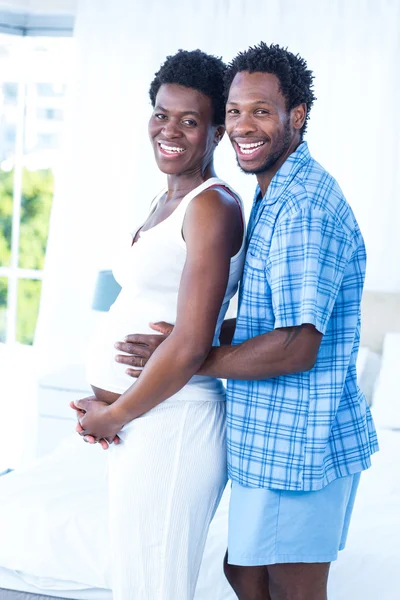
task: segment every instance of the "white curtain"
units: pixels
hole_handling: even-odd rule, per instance
[[[71,112],[66,168],[57,183],[36,344],[50,369],[66,362],[82,362],[89,329],[91,296],[97,270],[109,267],[114,248],[122,234],[145,216],[150,200],[162,185],[163,179],[155,167],[147,137],[147,121],[151,111],[147,91],[152,77],[165,57],[180,48],[200,48],[229,60],[237,51],[262,40],[281,44],[305,57],[315,74],[315,88],[318,99],[312,112],[307,137],[312,154],[337,178],[356,214],[365,237],[369,257],[367,283],[369,289],[400,292],[400,127],[396,112],[400,101],[400,80],[398,76],[400,0],[266,0],[259,2],[247,0],[177,0],[167,3],[160,0],[78,0],[76,28],[77,77]],[[226,141],[218,151],[217,172],[239,190],[250,206],[256,178],[240,174],[229,145]]]

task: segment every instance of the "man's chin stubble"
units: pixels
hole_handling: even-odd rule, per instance
[[[238,158],[236,155],[237,163],[237,164],[240,169],[244,174],[255,175],[261,174],[267,171],[271,166],[268,161],[263,165],[257,168],[249,169],[246,170],[240,163]]]
[[[287,132],[282,144],[280,150],[275,152],[268,157],[264,163],[258,167],[252,169],[246,170],[240,165],[239,160],[236,154],[237,163],[240,169],[246,174],[250,174],[257,175],[262,174],[270,170],[284,155],[289,147],[290,143],[290,137]]]
[[[268,156],[263,164],[258,167],[251,169],[247,170],[241,166],[239,162],[238,155],[236,154],[237,163],[242,172],[246,174],[260,175],[270,170],[285,154],[290,147],[291,139],[291,135],[289,127],[287,123],[283,132],[279,139],[279,143],[277,143],[277,149]]]

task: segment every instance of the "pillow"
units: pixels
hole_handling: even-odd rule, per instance
[[[366,347],[361,346],[358,353],[357,360],[357,375],[358,381],[360,381],[365,371],[366,365],[368,359],[369,349]]]
[[[357,377],[359,386],[364,394],[369,405],[371,406],[373,397],[374,389],[381,365],[381,357],[376,353],[370,350],[366,347],[360,347],[357,359]]]
[[[400,429],[400,392],[399,379],[400,357],[400,333],[388,333],[384,338],[381,369],[375,389],[373,397],[372,408],[372,413],[377,426],[390,429]]]

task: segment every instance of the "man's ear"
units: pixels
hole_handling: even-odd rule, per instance
[[[303,127],[307,114],[307,105],[304,103],[302,103],[292,109],[290,114],[291,124],[294,129],[299,130]]]

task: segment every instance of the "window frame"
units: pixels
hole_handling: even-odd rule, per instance
[[[7,293],[6,337],[5,344],[16,344],[17,338],[18,284],[20,279],[35,280],[43,280],[43,270],[19,268],[20,220],[21,216],[24,141],[26,125],[26,79],[22,77],[18,82],[16,135],[13,189],[13,203],[11,245],[11,260],[9,266],[0,266],[0,277],[6,277],[8,282]],[[25,37],[73,37],[74,14],[35,14],[24,11],[9,9],[4,9],[0,8],[0,33]]]

